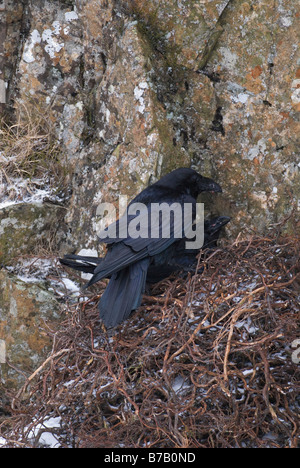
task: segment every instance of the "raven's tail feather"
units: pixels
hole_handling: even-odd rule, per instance
[[[95,257],[81,256],[75,255],[69,254],[71,255],[65,255],[63,259],[59,259],[59,260],[61,264],[69,267],[75,270],[85,272],[83,273],[88,273],[93,274],[96,267],[101,263],[103,259],[101,258]]]
[[[140,306],[145,287],[148,267],[150,262],[148,258],[135,263],[120,271],[112,275],[108,285],[103,294],[99,303],[100,317],[107,328],[114,327],[129,317],[131,311],[136,309]]]

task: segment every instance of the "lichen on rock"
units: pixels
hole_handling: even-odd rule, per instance
[[[73,192],[65,219],[73,233],[73,244],[93,246],[93,220],[97,203],[104,201],[116,201],[120,193],[133,196],[151,180],[180,165],[192,165],[199,171],[218,180],[224,188],[224,198],[218,197],[214,210],[233,216],[228,232],[234,235],[248,225],[262,231],[271,223],[278,222],[289,215],[291,206],[298,211],[299,185],[299,160],[297,146],[299,103],[299,64],[297,60],[297,6],[294,0],[280,1],[270,4],[260,1],[254,3],[235,0],[217,0],[196,3],[189,0],[160,2],[152,0],[146,3],[139,0],[114,2],[100,1],[26,2],[16,10],[16,24],[12,23],[12,3],[8,1],[0,19],[7,25],[3,44],[2,60],[8,100],[21,120],[36,112],[46,113],[54,128],[67,166],[69,189]],[[294,230],[291,219],[287,229]]]
[[[30,182],[38,171],[65,193],[60,203],[31,203],[18,196],[15,204],[0,210],[0,264],[12,264],[15,257],[38,252],[40,248],[49,249],[58,254],[90,249],[100,252],[97,237],[97,206],[103,202],[112,202],[117,207],[120,194],[128,196],[128,200],[162,175],[180,166],[191,166],[204,175],[212,177],[223,187],[223,194],[202,196],[208,214],[230,215],[231,220],[225,234],[232,239],[255,231],[264,234],[274,225],[299,236],[300,185],[299,138],[300,83],[298,4],[296,0],[257,1],[223,0],[192,1],[158,0],[52,0],[21,1],[8,0],[0,3],[0,184],[11,186],[13,179],[4,162],[10,160],[10,166]],[[7,357],[15,367],[26,373],[39,359],[44,346],[41,317],[47,321],[57,306],[45,285],[28,285],[2,271],[0,275],[0,369]],[[17,146],[4,137],[8,125],[12,132]],[[11,382],[12,369],[5,368],[4,382]]]
[[[64,235],[61,225],[66,210],[63,207],[50,204],[32,204],[21,203],[14,204],[0,210],[0,260],[1,264],[8,264],[15,258],[23,254],[36,253],[43,248],[50,250],[53,243],[57,248]]]
[[[0,339],[3,359],[0,365],[0,388],[2,384],[7,388],[13,387],[18,388],[40,363],[41,364],[51,349],[51,341],[47,335],[47,326],[52,326],[60,318],[58,304],[52,294],[47,291],[42,285],[36,284],[28,284],[1,270],[0,275]]]

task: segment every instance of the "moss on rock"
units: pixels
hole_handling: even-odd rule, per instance
[[[46,327],[52,325],[59,319],[58,304],[51,293],[40,284],[28,284],[13,276],[4,271],[0,271],[0,340],[2,344],[2,354],[5,358],[6,363],[0,363],[0,387],[2,383],[6,388],[17,387],[24,382],[26,376],[29,376],[34,370],[46,357],[51,348],[51,342],[47,334]]]
[[[55,245],[56,249],[59,242],[59,237],[62,233],[61,229],[63,217],[65,214],[65,209],[60,206],[49,204],[31,204],[22,203],[11,205],[0,210],[0,261],[3,265],[9,263],[11,259],[20,255],[36,252],[41,248],[51,249],[51,245]]]

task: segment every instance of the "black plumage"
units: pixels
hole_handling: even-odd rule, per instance
[[[151,269],[148,275],[149,268],[169,268],[170,258],[176,264],[180,264],[186,255],[192,259],[200,249],[184,253],[184,236],[186,232],[183,223],[183,219],[177,220],[175,216],[170,218],[170,237],[164,237],[161,231],[166,220],[160,218],[160,231],[158,237],[151,237],[151,211],[154,203],[166,203],[169,207],[176,202],[183,210],[184,204],[190,204],[192,208],[192,215],[189,228],[191,228],[196,216],[196,200],[201,191],[222,192],[221,187],[211,179],[202,176],[192,169],[186,168],[179,168],[164,176],[159,181],[148,187],[135,197],[127,207],[127,225],[134,219],[134,215],[128,214],[133,203],[142,203],[145,207],[145,211],[141,215],[141,220],[146,222],[146,236],[137,238],[129,235],[120,234],[120,219],[115,223],[117,235],[98,239],[107,244],[108,250],[105,258],[82,257],[74,255],[68,255],[60,260],[62,264],[86,273],[92,273],[92,277],[85,287],[89,287],[105,277],[111,279],[99,302],[100,317],[107,327],[114,327],[130,316],[131,311],[139,307],[147,281],[151,281]],[[214,241],[214,236],[220,229],[213,233],[212,224],[206,226],[209,242]],[[177,237],[178,229],[182,235]]]

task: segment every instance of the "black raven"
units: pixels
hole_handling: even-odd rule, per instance
[[[179,243],[176,243],[176,249],[170,252],[163,264],[159,256],[154,256],[152,262],[148,267],[146,282],[151,284],[158,282],[176,272],[181,270],[189,272],[194,270],[197,264],[197,256],[200,249],[185,249],[186,238],[182,238]],[[219,237],[221,229],[230,221],[230,217],[220,216],[212,219],[204,220],[204,243],[201,250],[217,248],[217,241]],[[104,259],[100,257],[82,256],[71,254],[63,256],[65,257],[59,261],[64,265],[70,267],[75,270],[90,274],[94,274],[96,268]],[[108,278],[112,277],[108,274]]]
[[[224,216],[221,216],[210,219],[204,221],[204,243],[200,250],[198,249],[185,249],[185,243],[186,239],[184,238],[181,240],[172,256],[170,256],[164,264],[157,265],[153,263],[149,266],[147,274],[147,283],[156,283],[175,273],[180,272],[188,273],[189,272],[194,272],[197,266],[198,261],[197,257],[200,251],[217,247],[217,241],[219,237],[221,229],[230,221],[230,217]]]
[[[130,214],[130,208],[135,204],[143,204],[145,211],[140,214],[140,223],[146,225],[146,236],[145,231],[138,237],[123,233],[121,226],[122,218],[115,223],[117,235],[106,237],[102,237],[98,240],[107,244],[108,250],[105,258],[97,259],[90,257],[80,257],[73,255],[67,255],[64,259],[60,259],[61,263],[75,269],[94,274],[85,287],[89,287],[103,278],[111,278],[99,302],[100,317],[108,328],[116,326],[128,317],[132,311],[139,307],[145,288],[149,266],[153,264],[157,266],[166,264],[168,257],[173,257],[177,247],[181,244],[186,232],[182,217],[170,216],[168,221],[170,230],[170,236],[162,236],[162,226],[166,220],[159,218],[159,231],[158,236],[151,236],[152,206],[165,203],[169,207],[176,203],[183,210],[185,205],[190,205],[192,209],[192,216],[189,222],[189,229],[192,229],[196,216],[196,200],[199,194],[204,191],[215,192],[222,192],[221,187],[211,179],[204,177],[193,170],[188,168],[179,168],[164,176],[157,182],[149,186],[134,198],[127,207],[126,216],[127,228],[136,215]],[[109,235],[111,225],[106,231]],[[77,260],[82,263],[79,266]]]

